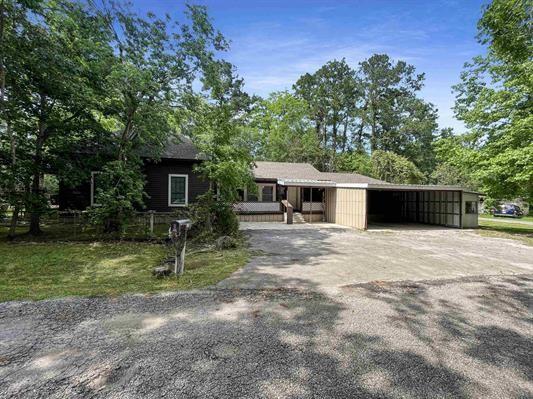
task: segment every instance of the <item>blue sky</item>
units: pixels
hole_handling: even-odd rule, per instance
[[[395,59],[402,59],[416,66],[417,71],[426,73],[426,84],[421,96],[436,105],[439,110],[439,127],[453,127],[459,134],[464,126],[453,117],[452,107],[454,102],[451,86],[458,82],[463,63],[484,50],[476,41],[476,24],[486,0],[434,0],[416,1],[394,0],[339,0],[335,1],[315,0],[199,0],[191,3],[206,5],[215,25],[231,42],[231,49],[224,57],[233,63],[244,80],[248,92],[264,96],[271,92],[290,88],[300,75],[307,72],[313,72],[329,60],[345,58],[354,68],[361,61],[375,53],[387,53]],[[182,12],[183,2],[172,0],[134,0],[135,7],[142,11],[152,11],[156,14]]]

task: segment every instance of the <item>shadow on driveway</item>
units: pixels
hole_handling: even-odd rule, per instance
[[[187,293],[150,296],[126,296],[113,299],[96,298],[0,304],[0,397],[158,397],[217,398],[221,397],[294,398],[317,397],[412,398],[531,397],[531,306],[533,278],[525,276],[505,276],[440,282],[376,283],[347,286],[336,296],[321,294],[314,283],[303,278],[293,283],[312,288],[305,291],[285,289],[267,290],[221,289]]]

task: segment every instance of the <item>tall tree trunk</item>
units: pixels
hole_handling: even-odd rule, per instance
[[[363,151],[364,149],[363,135],[364,125],[363,121],[361,121],[361,124],[358,131],[356,141],[356,146],[358,151]]]
[[[41,183],[42,165],[43,161],[42,156],[42,151],[46,136],[46,124],[43,117],[44,113],[45,98],[41,95],[41,107],[42,113],[38,125],[38,135],[36,140],[32,180],[31,185],[31,196],[30,200],[31,204],[30,225],[29,232],[32,235],[40,235],[42,232],[40,228],[40,222],[42,210],[40,202],[41,200]]]
[[[8,239],[13,239],[16,233],[16,228],[18,221],[18,216],[20,212],[20,207],[19,203],[20,199],[16,193],[17,187],[15,178],[13,178],[11,188],[10,186],[11,195],[14,200],[11,202],[15,202],[8,234]],[[13,173],[15,173],[16,161],[16,139],[11,127],[9,120],[7,122],[7,131],[10,138],[11,162],[13,170]]]
[[[342,153],[344,154],[346,151],[347,139],[347,135],[348,119],[346,119],[344,123],[343,129],[342,144]]]
[[[378,147],[378,141],[376,124],[377,124],[376,118],[376,114],[374,110],[372,110],[372,114],[371,133],[370,143],[371,145],[371,152],[375,151]]]

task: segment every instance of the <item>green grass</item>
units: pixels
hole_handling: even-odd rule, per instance
[[[68,296],[113,296],[125,293],[153,293],[161,291],[185,290],[210,286],[227,277],[247,262],[249,255],[247,248],[239,248],[223,251],[192,252],[186,257],[185,272],[180,278],[172,277],[160,279],[153,277],[151,273],[153,267],[158,266],[168,255],[163,245],[145,242],[140,243],[124,242],[99,242],[87,243],[61,242],[9,243],[0,241],[0,301],[19,300],[35,300]]]
[[[484,220],[480,218],[479,221],[480,233],[486,236],[506,238],[517,239],[533,246],[533,227],[525,224],[511,223],[506,223],[498,221],[494,221]]]
[[[494,217],[493,215],[489,214],[479,214],[480,218],[492,219],[503,220],[503,221],[508,220],[515,220],[518,222],[522,221],[527,222],[533,222],[533,216],[523,216],[519,218],[515,218],[499,217]]]

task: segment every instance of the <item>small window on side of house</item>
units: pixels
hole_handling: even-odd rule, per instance
[[[465,204],[465,213],[468,214],[478,214],[478,210],[477,201],[466,201]]]
[[[168,206],[173,207],[186,206],[188,202],[188,175],[184,175],[170,174],[168,184]]]
[[[244,201],[245,199],[245,190],[243,189],[238,189],[237,192],[237,201]]]

